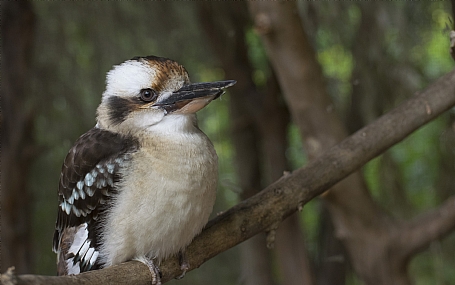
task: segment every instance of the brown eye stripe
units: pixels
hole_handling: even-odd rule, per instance
[[[110,120],[113,124],[119,124],[125,120],[128,115],[132,112],[141,108],[144,103],[137,98],[133,98],[129,99],[116,96],[109,97],[107,102],[109,111],[108,115]]]

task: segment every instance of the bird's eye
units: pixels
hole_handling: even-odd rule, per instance
[[[146,89],[142,89],[140,93],[140,98],[141,100],[146,102],[150,102],[156,99],[157,98],[157,94],[156,93],[153,89],[148,88]]]

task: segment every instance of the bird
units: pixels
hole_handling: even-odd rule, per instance
[[[224,93],[225,89],[236,84],[235,80],[198,83],[191,83],[186,69],[174,60],[155,56],[142,56],[133,58],[113,67],[106,75],[106,87],[97,110],[96,125],[78,138],[64,159],[58,186],[58,210],[53,242],[53,250],[57,255],[57,275],[71,275],[107,267],[130,260],[138,260],[146,264],[151,271],[153,284],[160,284],[160,272],[156,264],[173,255],[184,253],[185,248],[206,224],[214,206],[218,176],[218,158],[212,142],[198,127],[196,113]],[[184,272],[189,268],[182,265]]]

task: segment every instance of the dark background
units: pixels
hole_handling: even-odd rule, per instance
[[[51,249],[57,206],[57,186],[62,161],[74,141],[95,124],[95,111],[104,89],[105,74],[111,67],[135,56],[155,55],[174,59],[186,67],[193,82],[232,79],[239,81],[228,93],[199,113],[200,127],[213,141],[220,159],[220,177],[217,203],[214,213],[225,210],[279,178],[284,171],[290,171],[303,165],[312,157],[304,136],[293,122],[282,94],[282,88],[251,18],[250,4],[245,2],[109,2],[9,1],[1,3],[2,55],[2,157],[1,166],[2,248],[1,273],[14,264],[18,273],[55,274],[55,255]],[[301,21],[302,27],[314,51],[312,55],[321,66],[326,89],[345,128],[352,132],[369,123],[453,68],[448,35],[453,23],[450,2],[316,2],[301,1],[292,4]],[[345,247],[335,236],[336,221],[322,199],[315,199],[282,226],[283,236],[292,237],[293,243],[279,241],[273,250],[265,249],[265,236],[261,235],[212,259],[180,281],[172,281],[171,284],[300,284],[306,278],[315,284],[365,284],[353,268]],[[438,206],[455,193],[455,113],[451,110],[365,166],[362,170],[369,194],[388,215],[398,220],[407,220]],[[455,280],[455,236],[451,232],[444,239],[431,241],[423,252],[413,256],[407,272],[415,284],[453,284]],[[294,276],[285,273],[290,263],[300,269]],[[353,201],[360,206],[364,201]]]

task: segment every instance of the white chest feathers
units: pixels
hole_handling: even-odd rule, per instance
[[[218,178],[217,157],[212,144],[201,131],[187,133],[182,133],[169,137],[164,136],[142,141],[142,148],[133,155],[130,165],[123,171],[118,194],[114,202],[104,226],[104,231],[100,253],[100,258],[105,267],[138,257],[145,256],[160,260],[172,255],[185,248],[200,231],[207,222],[214,205]]]

